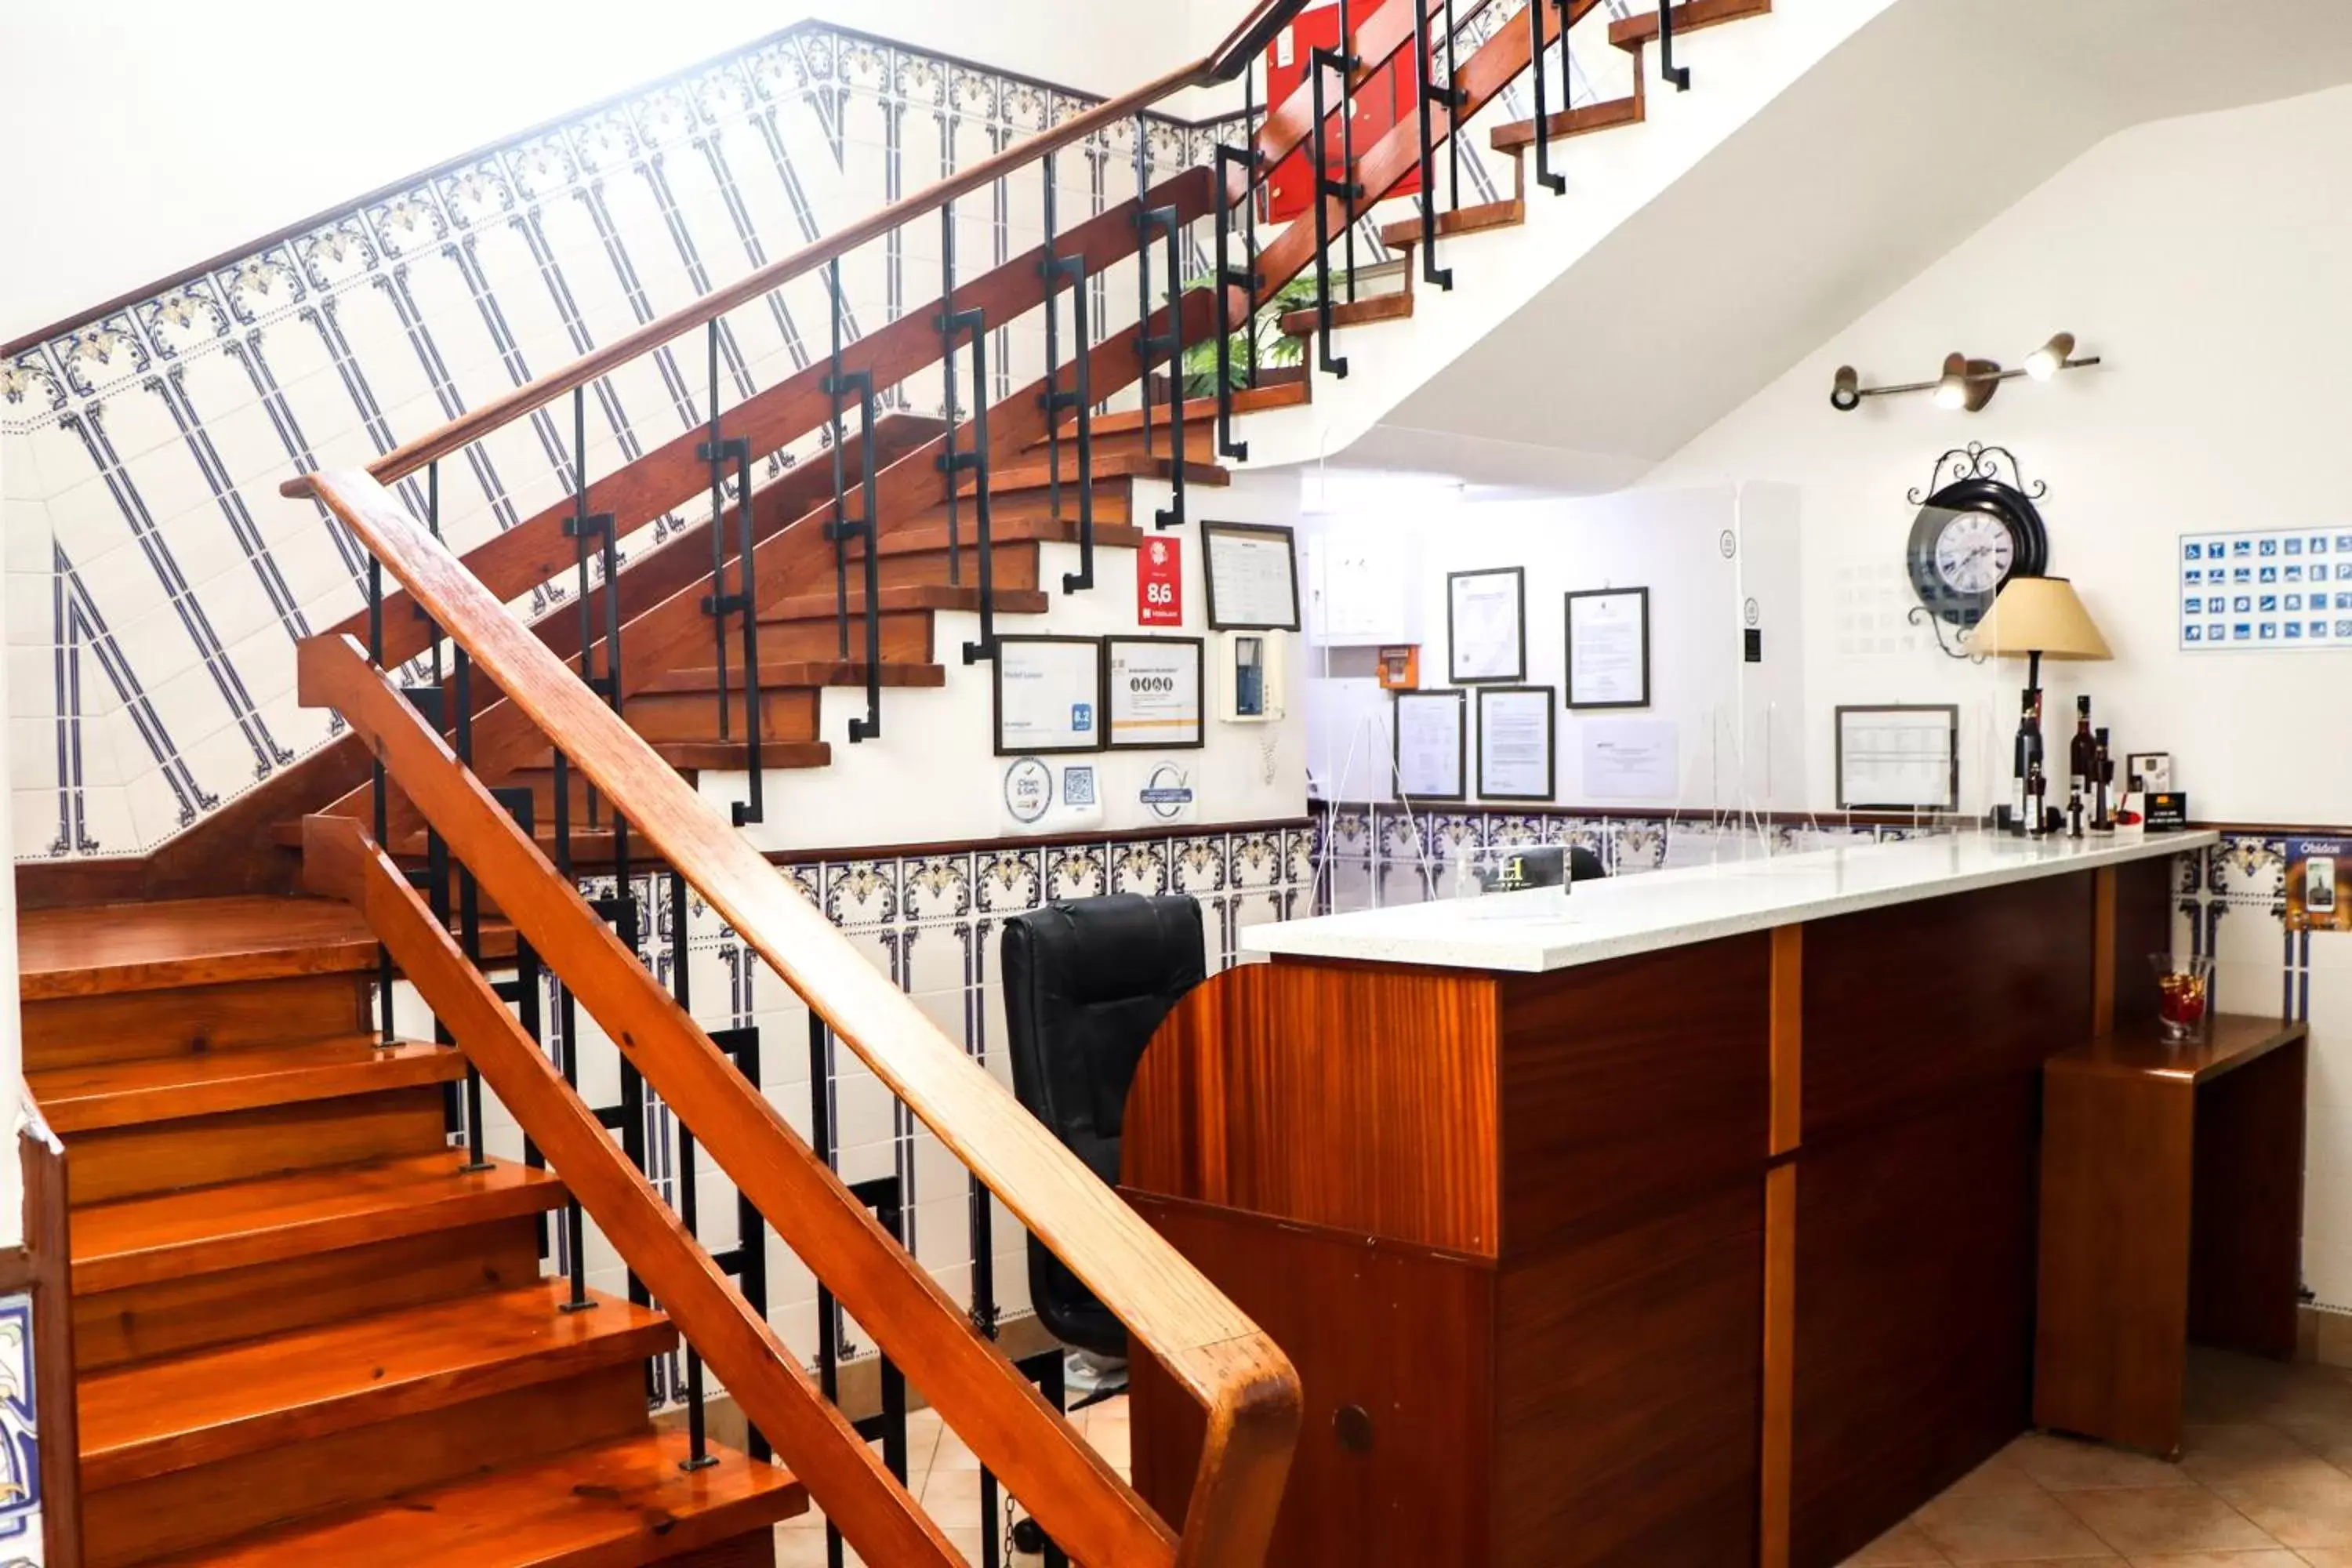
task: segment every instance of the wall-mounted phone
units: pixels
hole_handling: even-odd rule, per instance
[[[1286,714],[1286,635],[1280,631],[1253,630],[1219,633],[1216,639],[1220,669],[1221,719],[1231,723],[1262,723],[1282,720]]]

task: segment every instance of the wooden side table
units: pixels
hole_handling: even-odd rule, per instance
[[[2034,1417],[2037,1426],[2170,1456],[2180,1448],[2187,1347],[2190,1341],[2287,1359],[2294,1353],[2299,1296],[2307,1025],[2221,1015],[2204,1040],[2168,1046],[2153,1023],[2131,1026],[2053,1058],[2044,1067],[2039,1291]]]

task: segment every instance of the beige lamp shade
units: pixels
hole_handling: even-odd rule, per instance
[[[2001,589],[1992,606],[1968,637],[1972,653],[2021,658],[2038,653],[2045,658],[2095,661],[2112,659],[2110,648],[2066,578],[2021,576],[2011,579]]]

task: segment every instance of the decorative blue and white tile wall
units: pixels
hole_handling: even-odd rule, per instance
[[[42,1563],[41,1500],[34,1394],[30,1300],[18,1295],[0,1300],[0,1568],[24,1568]]]

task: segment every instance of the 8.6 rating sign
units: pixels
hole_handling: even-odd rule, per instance
[[[1181,540],[1176,537],[1156,536],[1146,541],[1138,553],[1137,623],[1142,626],[1182,625]]]

